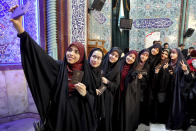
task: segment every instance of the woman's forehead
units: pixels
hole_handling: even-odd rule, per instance
[[[176,49],[172,49],[171,52],[173,53],[177,53],[177,50]]]
[[[144,51],[141,55],[149,55],[149,52],[148,51]]]
[[[113,50],[111,53],[118,55],[119,54],[117,50]]]
[[[97,55],[102,56],[102,52],[100,50],[96,50],[94,51],[93,51],[92,55]]]
[[[75,45],[70,45],[70,48],[77,50],[79,50],[77,46]]]
[[[132,52],[131,52],[126,56],[134,56],[132,55],[137,56]]]

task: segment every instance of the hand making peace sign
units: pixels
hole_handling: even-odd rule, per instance
[[[181,67],[183,71],[187,71],[188,70],[187,66],[184,62],[183,59],[181,62],[180,60]]]

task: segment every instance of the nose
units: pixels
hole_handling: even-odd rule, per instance
[[[94,62],[98,61],[97,60],[97,58],[93,59]]]

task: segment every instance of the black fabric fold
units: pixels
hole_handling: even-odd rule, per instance
[[[45,52],[41,47],[37,45],[35,41],[29,36],[27,32],[25,32],[17,36],[20,37],[20,46],[21,52],[22,64],[26,78],[36,105],[39,113],[42,120],[43,122],[47,111],[48,105],[49,104],[51,91],[54,87],[56,83],[56,81],[60,66],[60,63],[54,60],[48,55]]]
[[[98,129],[101,131],[113,131],[112,126],[113,108],[114,100],[114,96],[118,87],[120,84],[120,62],[119,62],[121,55],[122,51],[117,47],[113,47],[105,56],[103,62],[103,76],[107,78],[109,81],[109,82],[106,86],[107,88],[102,95],[103,99],[104,97],[105,116],[101,121],[101,124],[103,126]],[[114,63],[110,63],[109,60],[109,56],[114,50],[118,52],[119,56],[119,57],[118,61]]]

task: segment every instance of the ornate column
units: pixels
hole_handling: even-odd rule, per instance
[[[47,0],[47,14],[46,12],[47,16],[47,38],[48,50],[48,54],[54,58],[54,59],[58,59],[57,56],[57,18],[55,17],[57,17],[56,13],[57,15],[56,10],[56,0]]]

